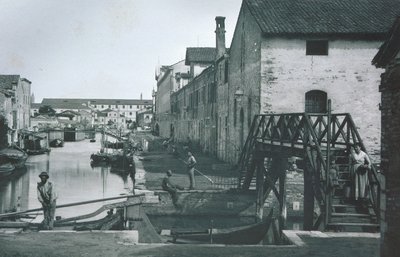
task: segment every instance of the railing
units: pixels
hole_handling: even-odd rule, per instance
[[[357,144],[361,145],[362,150],[366,152],[365,147],[350,114],[346,113],[337,114],[333,114],[328,118],[328,114],[290,113],[285,114],[276,114],[256,115],[253,120],[250,130],[239,159],[238,165],[240,172],[246,171],[246,176],[243,185],[248,185],[253,175],[251,166],[251,159],[254,152],[256,143],[272,145],[284,146],[292,148],[304,149],[314,170],[319,173],[316,174],[322,183],[319,185],[322,197],[320,205],[325,203],[325,198],[329,193],[330,178],[327,174],[330,164],[326,162],[327,156],[324,152],[328,147],[338,149],[344,149],[350,154],[351,147]],[[372,171],[369,175],[370,183],[370,187],[369,192],[374,210],[379,219],[380,207],[380,184],[378,178],[378,173],[376,167],[372,164]]]

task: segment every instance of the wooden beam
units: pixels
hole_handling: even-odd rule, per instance
[[[264,198],[264,171],[263,173],[264,167],[264,158],[260,158],[258,157],[256,161],[256,169],[257,173],[256,178],[256,189],[257,193],[256,206],[257,206],[256,215],[257,219],[262,220],[263,216]]]
[[[119,199],[131,197],[130,198],[134,197],[133,198],[139,197],[137,198],[144,196],[144,194],[139,194],[141,195],[129,195],[114,197],[99,199],[94,200],[84,201],[73,203],[65,204],[56,206],[56,208],[62,208],[81,205],[92,203]],[[36,209],[31,209],[23,211],[17,212],[8,213],[0,214],[0,218],[9,217],[21,214],[33,212],[42,210],[42,208],[34,208]]]
[[[312,182],[313,184],[312,173],[312,169],[313,169],[309,159],[305,155],[304,160],[304,173],[303,171],[304,179],[304,198],[303,202],[304,208],[304,212],[303,229],[306,230],[311,230],[313,229],[314,221],[314,207],[315,209],[314,202],[314,192]]]

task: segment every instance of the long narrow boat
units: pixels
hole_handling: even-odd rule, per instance
[[[269,228],[271,224],[273,211],[271,210],[268,216],[262,221],[254,224],[243,226],[230,228],[216,229],[211,229],[203,231],[171,231],[171,235],[173,238],[172,242],[177,243],[204,243],[227,244],[257,244],[263,239]]]
[[[0,159],[4,159],[12,164],[17,168],[19,168],[24,167],[27,157],[28,159],[28,154],[22,150],[15,148],[6,148],[0,150]]]
[[[0,164],[0,178],[10,175],[15,170],[15,166],[13,164],[9,163],[2,163],[4,164]]]

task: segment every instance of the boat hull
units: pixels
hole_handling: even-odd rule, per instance
[[[11,148],[8,148],[0,150],[0,158],[4,159],[6,161],[4,162],[9,162],[17,168],[21,168],[25,166],[25,163],[28,157],[28,154],[25,152],[18,149]]]
[[[258,244],[265,236],[271,224],[272,220],[272,209],[270,214],[261,222],[250,225],[230,228],[222,229],[211,229],[206,231],[190,232],[186,232],[172,231],[171,234],[173,238],[173,242],[178,243],[204,243],[227,244]]]
[[[0,166],[0,177],[3,177],[11,175],[15,169],[15,166],[13,164],[9,163],[5,163],[1,165]]]

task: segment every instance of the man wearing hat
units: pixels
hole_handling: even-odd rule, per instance
[[[43,229],[48,230],[52,230],[53,228],[54,219],[56,206],[56,202],[57,196],[54,185],[52,182],[48,181],[49,176],[47,172],[41,172],[39,176],[42,182],[38,182],[37,189],[38,200],[41,202],[43,209],[44,215],[44,219],[42,223],[43,227]]]
[[[166,173],[166,177],[164,178],[162,182],[162,189],[170,193],[173,203],[174,204],[176,204],[177,200],[177,190],[183,190],[183,187],[182,187],[178,185],[173,185],[175,184],[171,183],[170,178],[172,175],[172,171],[170,170],[169,169]]]

